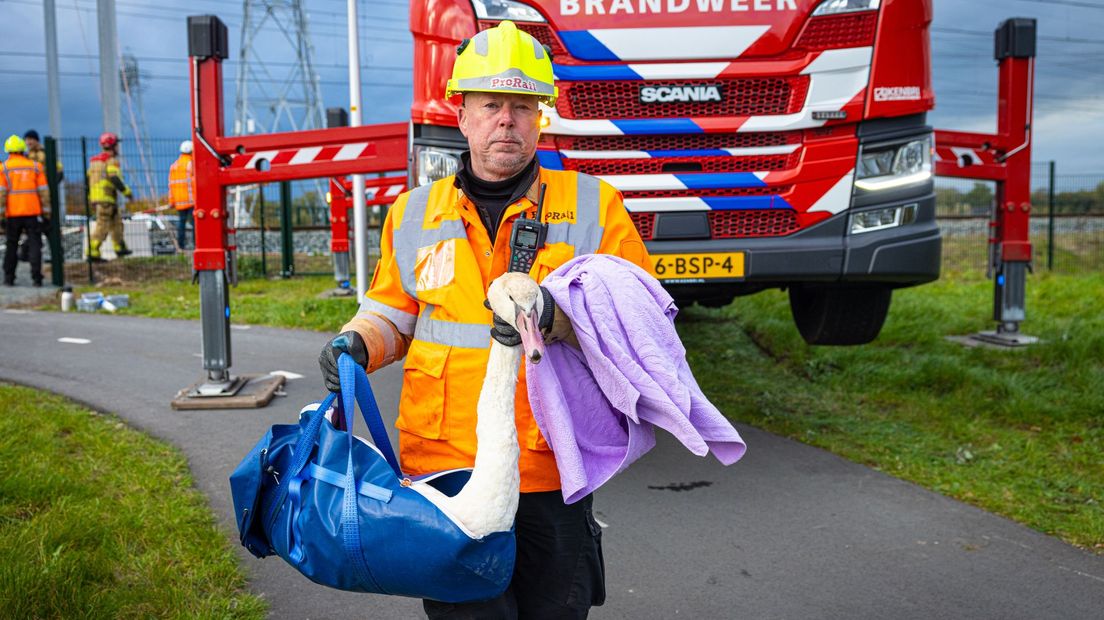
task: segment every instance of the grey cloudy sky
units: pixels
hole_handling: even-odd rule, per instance
[[[935,0],[932,30],[933,76],[938,106],[928,119],[936,128],[995,131],[997,72],[992,56],[992,32],[1000,20],[1014,16],[1038,18],[1039,32],[1036,89],[1034,160],[1057,160],[1061,172],[1104,173],[1104,151],[1099,144],[1104,116],[1104,0]],[[150,137],[184,137],[188,130],[188,107],[185,17],[190,14],[216,13],[229,25],[232,60],[224,64],[230,128],[242,13],[241,2],[214,0],[164,0],[156,5],[138,0],[117,0],[120,50],[138,58],[145,87],[141,93]],[[0,0],[0,23],[8,24],[0,52],[0,133],[21,133],[31,126],[46,134],[47,122],[42,2],[35,0]],[[367,0],[360,3],[365,122],[405,121],[410,106],[411,38],[407,28],[407,3],[403,0]],[[97,135],[100,131],[95,0],[56,0],[58,10],[63,136]],[[345,0],[305,0],[325,106],[348,106]],[[284,70],[293,57],[275,36],[261,39],[275,70]],[[124,99],[123,127],[130,126]]]

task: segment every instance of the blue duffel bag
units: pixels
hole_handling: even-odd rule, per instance
[[[476,540],[413,487],[399,468],[366,375],[347,353],[338,359],[341,387],[340,398],[332,392],[320,404],[305,407],[297,425],[274,425],[229,477],[241,543],[258,558],[277,554],[314,582],[343,590],[408,596],[452,603],[482,600],[500,596],[511,580],[515,559],[514,531],[495,532]],[[472,470],[462,468],[419,478],[449,496],[455,495],[467,481]],[[372,435],[374,446],[352,434],[357,403]],[[332,420],[344,420],[343,431],[326,419],[326,412],[336,404]]]

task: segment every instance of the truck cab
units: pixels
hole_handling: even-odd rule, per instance
[[[938,279],[941,255],[932,179],[933,132],[925,117],[934,104],[930,78],[929,33],[932,0],[430,0],[411,4],[415,76],[410,135],[410,187],[454,174],[466,142],[457,129],[456,102],[445,97],[445,86],[461,41],[508,18],[551,51],[560,96],[554,108],[543,107],[545,122],[537,152],[542,167],[590,173],[617,187],[651,255],[655,274],[680,304],[727,305],[736,296],[774,288],[787,289],[798,332],[811,344],[846,345],[867,343],[879,335],[895,289]]]

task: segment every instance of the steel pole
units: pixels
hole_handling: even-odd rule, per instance
[[[45,0],[44,8],[48,102],[48,111],[50,134],[55,138],[61,138],[61,121],[59,77],[56,10],[55,0]]]
[[[357,299],[362,300],[366,292],[368,278],[366,237],[367,231],[367,221],[365,199],[365,184],[363,174],[353,174],[352,181],[354,224],[355,278]],[[357,127],[362,125],[361,100],[361,85],[359,60],[358,9],[356,0],[347,0],[349,84],[350,92],[350,127]]]
[[[120,98],[120,75],[118,65],[118,46],[115,7],[115,0],[97,0],[97,8],[99,47],[101,103],[103,118],[103,131],[119,134],[121,129]]]
[[[1055,198],[1056,161],[1050,160],[1048,167],[1048,231],[1047,269],[1053,271],[1054,245],[1055,207],[1056,207]]]

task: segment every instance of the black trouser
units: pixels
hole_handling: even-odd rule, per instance
[[[184,209],[178,210],[178,217],[177,236],[178,248],[182,250],[186,248],[187,231],[186,233],[187,225],[191,221],[194,208],[188,208]]]
[[[41,268],[42,258],[42,243],[41,228],[38,216],[19,216],[8,218],[6,233],[6,251],[3,264],[5,283],[13,283],[15,275],[18,248],[21,235],[27,234],[28,254],[32,278],[35,283],[41,283],[43,279]]]
[[[601,547],[601,531],[592,514],[592,495],[566,506],[559,491],[521,494],[516,518],[517,558],[512,581],[504,594],[494,599],[475,603],[449,604],[426,600],[422,603],[430,620],[563,620],[586,618],[591,606],[601,605],[605,598],[604,566]]]

